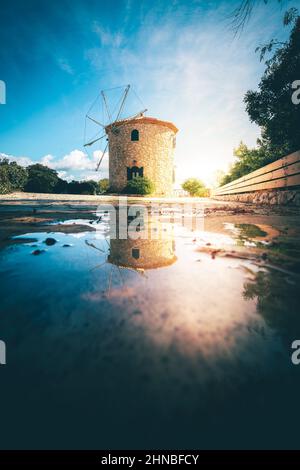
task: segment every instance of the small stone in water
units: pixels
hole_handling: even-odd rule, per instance
[[[51,246],[53,245],[57,242],[54,238],[48,237],[50,238],[46,238],[44,242],[47,246]]]
[[[44,250],[37,249],[33,251],[32,254],[35,255],[39,255],[45,252],[45,250]]]
[[[63,247],[71,247],[73,245],[69,244],[64,244]]]

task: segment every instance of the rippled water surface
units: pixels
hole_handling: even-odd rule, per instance
[[[1,302],[0,311],[0,337],[7,345],[7,365],[0,369],[1,425],[6,430],[1,436],[0,447],[18,448],[196,448],[299,447],[298,433],[300,368],[291,363],[291,341],[300,339],[299,318],[299,274],[287,263],[270,261],[268,252],[279,253],[295,249],[291,238],[284,246],[278,239],[280,231],[267,224],[223,222],[220,230],[206,229],[193,231],[175,223],[160,221],[157,239],[110,239],[108,217],[99,220],[92,212],[89,219],[62,217],[50,227],[16,234],[0,251]]]

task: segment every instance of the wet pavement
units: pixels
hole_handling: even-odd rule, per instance
[[[112,219],[106,211],[88,206],[21,206],[3,205],[0,209],[0,295],[0,338],[6,342],[8,363],[0,369],[1,429],[0,448],[199,448],[298,448],[300,368],[291,362],[291,342],[300,338],[299,295],[300,258],[300,226],[298,213],[269,213],[254,210],[247,206],[204,210],[202,224],[185,226],[180,219],[168,219],[168,206],[155,217],[151,211],[139,230],[140,238],[121,238],[119,228],[112,238]]]

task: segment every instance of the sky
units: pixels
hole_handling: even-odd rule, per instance
[[[179,128],[175,159],[177,184],[189,177],[198,177],[210,186],[214,184],[219,171],[226,171],[233,160],[233,150],[242,139],[248,146],[255,146],[260,129],[248,119],[243,99],[247,90],[256,89],[264,69],[254,48],[274,38],[281,40],[288,36],[288,29],[282,27],[283,12],[290,6],[299,6],[299,1],[286,1],[284,7],[278,6],[277,0],[269,0],[268,6],[261,1],[243,32],[235,38],[230,26],[230,14],[241,1],[160,0],[0,0],[0,79],[6,83],[6,104],[0,104],[0,153],[24,165],[39,161],[57,170],[64,179],[100,179],[108,175],[108,158],[106,154],[98,174],[94,170],[102,149],[97,143],[88,152],[83,145],[99,129],[89,121],[85,137],[85,116],[100,91],[116,87],[124,87],[107,93],[109,103],[112,108],[127,83],[131,86],[123,117],[148,109],[147,115],[172,122]],[[91,111],[93,117],[100,120],[105,118],[98,99]]]

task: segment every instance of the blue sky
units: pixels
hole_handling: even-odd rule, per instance
[[[8,155],[24,164],[39,160],[57,169],[64,178],[97,178],[107,176],[107,157],[98,176],[93,170],[100,150],[97,146],[88,155],[83,147],[85,114],[100,90],[130,83],[149,111],[147,115],[173,121],[180,130],[177,140],[176,159],[178,182],[189,176],[197,176],[209,183],[213,182],[218,169],[226,170],[232,159],[232,150],[242,140],[253,146],[260,130],[250,122],[244,108],[243,97],[247,90],[256,88],[264,68],[255,52],[256,46],[274,37],[285,38],[289,32],[282,27],[283,12],[288,6],[297,5],[298,1],[287,2],[284,9],[279,8],[276,0],[267,6],[261,3],[241,36],[234,38],[227,18],[239,1],[213,1],[191,0],[187,1],[89,0],[0,0],[0,79],[6,82],[7,103],[0,106],[0,153]],[[132,93],[129,97],[125,114],[140,111],[143,107]]]

